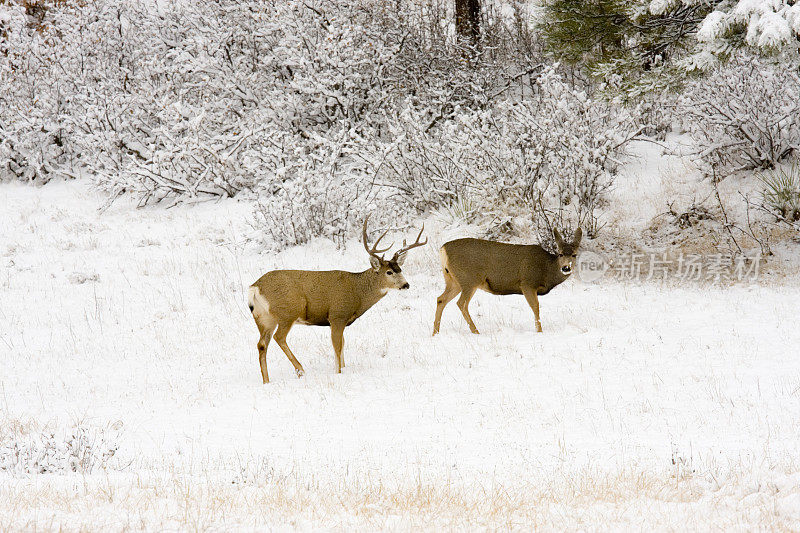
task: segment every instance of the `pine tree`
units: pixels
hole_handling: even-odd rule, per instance
[[[543,16],[539,25],[548,53],[555,59],[575,65],[585,66],[591,74],[601,78],[609,79],[617,75],[628,90],[637,86],[670,82],[664,75],[671,66],[670,61],[686,52],[691,37],[713,6],[708,3],[684,4],[679,2],[661,14],[652,14],[651,0],[552,0],[545,3]]]

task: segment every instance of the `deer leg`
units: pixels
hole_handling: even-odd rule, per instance
[[[469,313],[468,308],[469,303],[475,292],[478,287],[472,287],[463,289],[459,298],[457,304],[469,326],[472,333],[477,334],[479,333]]]
[[[539,305],[537,293],[536,289],[523,288],[523,293],[529,305],[533,311],[535,317],[536,325],[537,332],[542,332],[542,329],[540,319]]]
[[[343,347],[343,333],[345,326],[345,324],[337,322],[333,322],[330,327],[331,331],[331,337],[332,343],[335,353],[337,368],[337,373],[341,373],[344,366],[344,361],[342,353]]]
[[[287,335],[293,324],[293,322],[284,322],[279,324],[277,330],[273,337],[284,352],[294,367],[298,377],[304,376],[304,372],[303,368],[289,348],[286,339]]]
[[[265,384],[269,382],[266,359],[266,355],[271,336],[277,327],[277,322],[271,321],[259,322],[257,319],[256,323],[259,330],[260,336],[258,344],[259,362],[263,383]]]
[[[443,311],[447,304],[461,292],[461,288],[452,275],[445,273],[445,278],[446,286],[444,291],[437,299],[437,305],[433,329],[433,335],[436,335],[439,331],[440,323]]]

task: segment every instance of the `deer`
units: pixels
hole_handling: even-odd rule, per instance
[[[388,229],[369,247],[367,235],[368,215],[364,221],[362,229],[363,245],[369,256],[370,268],[362,272],[293,270],[275,270],[266,273],[250,286],[248,292],[248,304],[260,334],[257,346],[260,369],[264,385],[269,382],[266,355],[271,335],[293,365],[298,378],[306,373],[285,340],[294,323],[315,326],[329,326],[333,348],[335,353],[337,373],[341,373],[345,364],[343,356],[343,334],[345,327],[349,326],[393,289],[405,290],[410,287],[401,270],[409,250],[427,244],[428,239],[421,241],[424,225],[413,243],[408,245],[404,238],[402,247],[387,261],[383,254],[393,247],[378,248],[380,241],[388,234]]]
[[[565,242],[558,230],[553,230],[557,250],[556,254],[550,253],[539,245],[519,245],[472,238],[463,238],[447,242],[440,249],[441,266],[446,286],[444,292],[438,297],[433,330],[433,336],[439,332],[442,313],[447,304],[460,294],[457,304],[472,333],[479,333],[469,313],[468,306],[477,289],[498,295],[523,294],[534,314],[537,332],[542,332],[538,297],[549,293],[552,289],[566,280],[572,274],[583,231],[579,227],[575,232],[571,243]]]

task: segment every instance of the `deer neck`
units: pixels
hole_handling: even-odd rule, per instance
[[[546,255],[545,261],[547,263],[543,273],[545,273],[543,283],[543,287],[548,291],[565,281],[569,276],[563,274],[558,266],[558,256],[549,252],[545,251]]]
[[[378,275],[377,277],[371,268],[357,274],[358,283],[361,289],[361,307],[360,312],[364,312],[371,307],[386,295],[389,289],[380,287],[378,283]]]

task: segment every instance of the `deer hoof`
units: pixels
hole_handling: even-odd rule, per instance
[[[301,368],[295,370],[298,378],[303,377],[305,373],[303,369]]]

